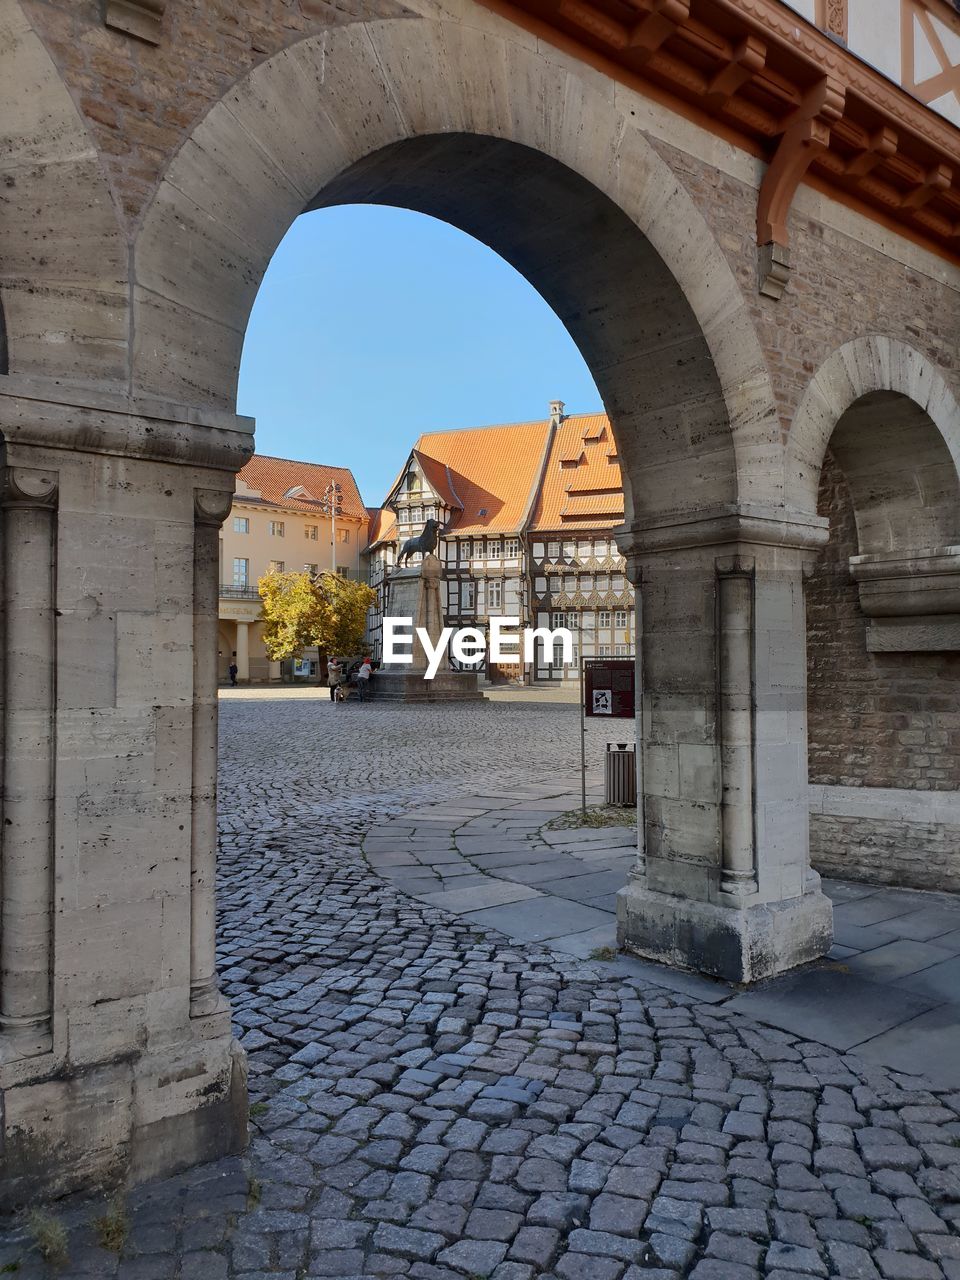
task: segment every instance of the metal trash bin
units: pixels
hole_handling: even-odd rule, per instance
[[[624,807],[636,806],[637,799],[636,750],[634,743],[608,743],[605,758],[605,804]]]

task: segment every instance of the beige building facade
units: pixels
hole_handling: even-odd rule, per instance
[[[239,683],[282,679],[281,663],[270,661],[263,646],[258,580],[270,571],[319,572],[333,570],[358,579],[367,542],[368,516],[352,473],[347,469],[256,454],[239,472],[231,511],[221,528],[219,542],[218,678],[227,681],[231,662],[236,662]],[[303,656],[301,671],[314,677],[318,675],[319,654]]]
[[[253,451],[253,423],[236,415],[237,376],[250,309],[271,257],[295,217],[322,207],[375,200],[438,217],[492,246],[549,301],[594,373],[617,446],[626,501],[615,536],[641,615],[640,824],[636,863],[620,898],[622,944],[641,954],[749,983],[824,954],[832,939],[831,907],[810,864],[809,647],[831,642],[829,620],[808,636],[805,582],[831,550],[836,572],[817,600],[844,595],[843,644],[865,678],[838,691],[831,659],[818,663],[817,730],[842,746],[818,759],[824,823],[913,836],[927,814],[942,828],[944,857],[959,846],[955,807],[929,795],[960,790],[956,695],[960,682],[959,134],[955,125],[827,30],[846,1],[814,6],[813,22],[779,0],[642,1],[615,10],[548,0],[369,0],[359,8],[252,0],[244,4],[0,0],[0,419],[3,526],[3,816],[0,852],[0,1192],[7,1205],[121,1176],[136,1180],[240,1147],[246,1139],[244,1064],[216,978],[215,926],[219,528],[232,511],[236,472]],[[960,16],[942,0],[911,0],[956,31]],[[924,786],[924,741],[936,748],[936,787]]]

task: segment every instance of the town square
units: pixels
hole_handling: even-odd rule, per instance
[[[960,0],[0,0],[0,1273],[28,1280],[363,1280],[960,1280]]]

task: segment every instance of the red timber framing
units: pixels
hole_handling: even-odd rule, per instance
[[[816,28],[778,0],[482,0],[487,5],[521,25],[769,162],[757,208],[757,242],[761,250],[761,291],[777,298],[788,277],[788,215],[797,186],[803,180],[953,261],[960,262],[960,130],[845,49],[847,0],[820,0],[818,12],[830,34]]]

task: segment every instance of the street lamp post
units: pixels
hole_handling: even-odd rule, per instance
[[[337,571],[336,556],[336,522],[337,516],[342,516],[342,488],[339,482],[331,481],[326,487],[321,502],[323,512],[331,521],[331,570],[335,575]],[[317,645],[317,675],[319,681],[322,658],[320,646]]]
[[[331,521],[331,569],[335,574],[337,571],[336,556],[336,518],[343,515],[342,504],[342,488],[339,482],[331,481],[326,488],[322,499],[324,512]]]

